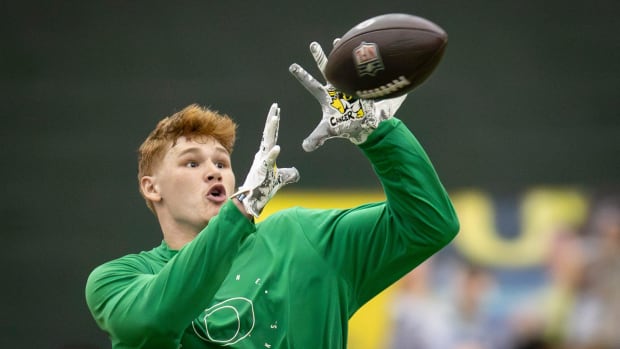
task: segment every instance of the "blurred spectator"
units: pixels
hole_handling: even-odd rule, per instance
[[[512,348],[516,349],[527,348],[557,348],[563,345],[567,339],[570,320],[574,317],[577,303],[580,298],[580,287],[583,281],[585,262],[585,256],[583,240],[576,229],[569,227],[557,228],[550,242],[545,266],[547,273],[547,281],[538,289],[532,291],[530,296],[521,304],[517,307],[515,312],[511,314],[510,323],[512,334]]]
[[[594,204],[586,236],[589,242],[588,247],[588,262],[582,294],[569,324],[568,340],[576,348],[595,348],[616,349],[620,347],[620,197],[602,199]]]
[[[586,223],[582,226],[558,226],[549,242],[545,263],[524,273],[533,277],[512,280],[506,285],[506,269],[489,270],[461,261],[452,265],[434,256],[399,282],[394,301],[392,312],[394,326],[391,341],[391,349],[620,349],[620,196],[594,201]],[[498,295],[499,304],[491,299]],[[436,277],[439,273],[443,276],[439,281]]]
[[[460,265],[459,270],[455,271],[454,283],[450,285],[450,293],[443,293],[439,292],[431,277],[435,259],[431,259],[410,273],[401,280],[399,292],[395,298],[393,313],[394,317],[394,331],[392,335],[392,349],[494,349],[493,342],[494,333],[491,322],[485,307],[485,301],[493,284],[491,275],[484,269],[470,265]]]
[[[568,329],[568,322],[576,310],[575,305],[580,296],[580,290],[583,280],[586,261],[583,240],[576,230],[568,228],[557,233],[551,245],[548,262],[549,280],[549,285],[543,306],[545,313],[545,326],[544,337],[552,343],[562,343],[566,341]]]
[[[395,297],[392,311],[394,319],[393,321],[392,348],[397,349],[417,348],[422,349],[442,349],[449,348],[452,336],[451,329],[448,325],[450,321],[450,312],[446,302],[437,296],[432,284],[430,273],[432,260],[431,258],[406,275],[399,283],[399,288]]]
[[[511,315],[511,328],[514,333],[513,340],[513,348],[610,349],[620,349],[620,235],[620,199],[604,199],[593,206],[584,234],[579,234],[576,228],[560,228],[551,242],[546,267],[548,272],[546,285],[517,308],[519,310]]]
[[[453,303],[454,311],[452,317],[454,332],[454,348],[463,349],[486,348],[494,348],[495,335],[499,333],[494,328],[487,305],[490,299],[490,294],[494,282],[490,273],[485,269],[481,267],[473,265],[463,265],[457,276],[457,283],[453,289]]]

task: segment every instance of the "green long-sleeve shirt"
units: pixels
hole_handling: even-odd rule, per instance
[[[199,235],[179,251],[172,250],[164,243],[150,251],[126,256],[103,264],[91,273],[86,286],[87,303],[98,325],[109,334],[114,348],[178,348],[189,349],[227,347],[238,348],[346,348],[348,320],[362,305],[451,241],[458,230],[458,222],[450,200],[421,145],[401,121],[393,118],[382,123],[360,147],[371,162],[383,186],[387,200],[344,210],[307,209],[298,207],[281,211],[255,225],[244,217],[232,202],[227,202]]]

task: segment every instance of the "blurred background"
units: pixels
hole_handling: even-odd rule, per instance
[[[0,205],[3,244],[0,297],[0,348],[110,348],[110,343],[91,318],[84,301],[84,281],[95,266],[122,255],[152,248],[161,242],[159,227],[137,191],[136,150],[158,120],[195,102],[231,115],[240,125],[233,160],[239,182],[249,169],[270,104],[277,100],[282,110],[279,165],[298,167],[303,178],[271,203],[270,210],[289,205],[346,206],[335,198],[356,193],[360,202],[381,198],[377,177],[359,151],[345,141],[335,140],[314,153],[303,153],[301,142],[319,120],[319,106],[287,71],[295,61],[319,77],[307,46],[316,39],[328,52],[333,39],[368,17],[393,12],[413,13],[436,22],[449,33],[449,45],[442,62],[427,82],[410,94],[398,115],[423,143],[456,205],[461,222],[461,235],[447,248],[363,308],[351,321],[350,349],[391,348],[620,348],[617,326],[620,322],[620,159],[620,77],[619,2],[614,0],[574,1],[417,1],[389,0],[362,2],[316,0],[303,2],[277,1],[236,4],[230,2],[56,1],[5,1],[0,4],[2,48],[0,52],[0,139],[2,198]]]

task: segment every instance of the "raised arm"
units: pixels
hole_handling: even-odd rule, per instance
[[[338,91],[328,82],[323,86],[296,63],[289,68],[293,74],[321,105],[323,114],[320,123],[304,142],[304,149],[311,151],[322,145],[325,140],[336,137],[346,138],[357,144],[370,161],[381,182],[387,198],[385,202],[365,205],[348,210],[336,211],[329,217],[317,212],[300,210],[299,214],[308,215],[299,221],[311,222],[305,230],[307,235],[330,265],[338,270],[351,287],[357,303],[351,306],[355,309],[401,277],[452,240],[459,229],[458,220],[448,195],[421,144],[401,121],[393,117],[405,97],[378,101],[355,99]],[[326,58],[318,44],[312,43],[310,49],[320,70],[325,64]],[[313,224],[321,229],[312,229]]]

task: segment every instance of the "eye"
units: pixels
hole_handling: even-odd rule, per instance
[[[189,168],[195,168],[199,166],[199,163],[196,161],[191,160],[186,162],[185,166]]]
[[[222,169],[227,167],[226,163],[221,161],[217,161],[214,163],[217,168]]]

